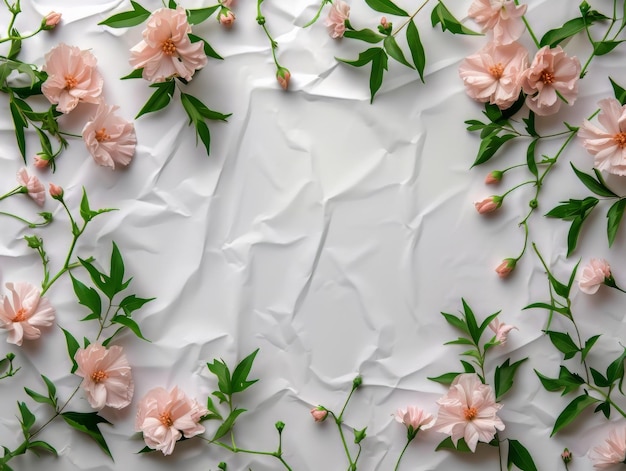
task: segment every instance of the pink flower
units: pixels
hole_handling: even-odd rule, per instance
[[[82,133],[87,148],[94,159],[99,165],[109,167],[113,169],[117,166],[128,166],[135,152],[136,136],[133,124],[116,115],[117,106],[111,106],[101,103],[98,107],[95,115],[84,127]]]
[[[511,272],[515,269],[517,261],[516,259],[506,258],[500,264],[495,270],[500,278],[505,278],[509,276]]]
[[[409,434],[416,434],[420,429],[425,430],[432,427],[434,425],[435,419],[432,414],[426,412],[420,408],[415,406],[409,406],[405,409],[398,409],[394,415],[396,421],[405,425],[407,428]]]
[[[201,406],[194,400],[189,399],[185,394],[176,387],[169,392],[160,387],[150,390],[142,399],[138,407],[135,425],[135,430],[143,432],[144,440],[149,448],[161,450],[164,455],[168,455],[172,453],[176,442],[183,436],[189,438],[204,432],[205,428],[199,422],[201,417],[207,414],[208,410]]]
[[[503,172],[498,170],[494,170],[487,175],[485,179],[485,184],[494,184],[498,183],[502,180],[503,176]]]
[[[615,464],[622,463],[626,460],[626,429],[614,429],[609,432],[609,436],[603,446],[595,446],[591,451],[590,456],[594,463],[594,467],[597,469],[607,469],[612,468]]]
[[[316,423],[317,422],[321,422],[325,420],[327,418],[328,412],[326,409],[320,408],[319,406],[310,410],[310,412]]]
[[[34,166],[39,169],[44,169],[48,168],[49,164],[49,160],[47,159],[42,158],[42,157],[38,155],[36,156],[35,156],[33,160],[34,162]]]
[[[578,81],[581,68],[580,61],[575,57],[568,57],[561,47],[557,46],[552,49],[545,45],[537,53],[529,68],[524,71],[521,78],[521,84],[524,91],[527,95],[526,105],[538,115],[544,116],[556,113],[560,108],[562,100],[559,95],[565,99],[571,105],[575,102],[578,92]]]
[[[184,7],[178,6],[175,10],[167,8],[162,8],[153,12],[148,19],[146,28],[143,32],[143,39],[130,50],[131,54],[130,65],[135,69],[143,68],[143,78],[152,82],[162,82],[172,77],[181,77],[190,82],[195,71],[204,67],[207,62],[207,57],[204,52],[202,40],[192,44],[188,35],[191,31]]]
[[[567,464],[567,463],[571,462],[573,457],[571,451],[568,450],[568,448],[565,448],[561,455],[562,461]]]
[[[501,323],[497,318],[489,324],[489,328],[495,333],[496,340],[501,345],[505,344],[509,333],[512,329],[518,330],[517,327],[503,323]]]
[[[4,296],[0,306],[0,327],[9,331],[7,342],[21,346],[24,339],[31,340],[38,339],[41,335],[40,327],[47,327],[53,324],[55,317],[55,311],[46,298],[41,298],[39,289],[30,283],[20,282],[18,283],[6,283],[6,288],[13,294]]]
[[[473,99],[480,102],[488,102],[496,105],[501,109],[509,108],[518,98],[521,91],[520,77],[522,73],[528,66],[528,54],[525,48],[516,42],[506,45],[499,45],[494,42],[490,42],[482,49],[475,54],[464,59],[459,66],[459,74],[465,85],[467,94]]]
[[[498,209],[502,204],[502,197],[494,195],[474,203],[477,211],[481,214],[486,214],[494,211]]]
[[[236,18],[234,14],[231,10],[227,10],[227,12],[225,13],[220,13],[218,17],[218,21],[219,21],[221,25],[227,28],[231,28],[232,27],[234,23]]]
[[[604,282],[612,277],[610,266],[606,260],[602,259],[591,259],[587,265],[583,269],[581,277],[579,280],[579,288],[583,293],[591,295],[596,293]]]
[[[46,30],[50,30],[57,26],[60,22],[63,14],[52,11],[43,18],[42,23],[42,27]]]
[[[341,0],[336,0],[331,6],[327,17],[324,22],[324,23],[328,30],[329,34],[333,39],[337,39],[343,37],[346,29],[345,25],[345,21],[349,19],[350,7],[347,3]]]
[[[279,84],[283,90],[287,90],[289,86],[291,75],[289,70],[283,67],[280,67],[277,71],[276,77]]]
[[[45,63],[41,69],[47,72],[48,77],[42,86],[42,92],[52,104],[57,104],[57,110],[63,113],[68,113],[74,109],[79,102],[99,103],[104,80],[96,68],[96,59],[89,50],[82,51],[77,47],[62,43],[49,51],[45,56]]]
[[[455,446],[460,438],[464,438],[469,448],[474,452],[478,441],[489,442],[493,439],[497,430],[504,430],[505,426],[496,413],[502,406],[495,402],[495,395],[493,390],[490,386],[483,384],[475,373],[465,373],[457,376],[452,383],[447,394],[436,402],[441,406],[433,430],[450,435]]]
[[[18,171],[17,176],[17,180],[20,185],[26,188],[28,194],[39,206],[43,206],[45,199],[45,187],[37,177],[33,175],[29,175],[26,168],[23,168]]]
[[[600,100],[599,105],[601,110],[598,116],[598,120],[604,127],[606,131],[585,120],[578,133],[583,140],[582,145],[590,154],[594,155],[594,166],[600,170],[622,176],[626,175],[626,105],[622,106],[619,101],[613,98]]]
[[[476,21],[482,28],[483,32],[493,30],[495,42],[503,44],[509,44],[520,38],[525,28],[521,17],[526,13],[527,5],[521,5],[517,6],[513,0],[474,0],[468,11],[468,16]]]
[[[52,183],[50,183],[49,186],[49,190],[50,196],[56,199],[62,199],[64,193],[63,188]]]
[[[87,395],[88,402],[94,409],[99,410],[106,406],[117,409],[121,409],[129,405],[133,396],[134,385],[129,364],[121,346],[113,346],[108,349],[99,344],[90,344],[87,348],[78,350],[74,358],[78,366],[76,375],[84,378],[81,384]]]

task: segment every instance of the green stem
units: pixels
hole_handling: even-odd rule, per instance
[[[10,35],[5,38],[0,39],[0,44],[6,42],[16,40],[22,40],[27,39],[34,36],[40,32],[42,31],[41,25],[37,30],[32,33],[29,34],[24,36],[10,36]],[[9,27],[10,30],[13,26],[13,23],[15,18],[15,16]]]
[[[29,228],[34,228],[47,225],[52,221],[48,220],[44,220],[43,222],[37,223],[32,222],[10,213],[0,211],[0,215],[4,215],[10,217],[11,217],[20,221],[23,222],[29,226]]]
[[[16,188],[1,196],[0,197],[0,201],[1,201],[14,195],[24,193],[24,194],[28,193],[28,190],[26,186],[18,186]]]
[[[237,448],[236,446],[231,446],[227,444],[217,441],[210,440],[203,437],[200,437],[208,443],[216,445],[226,449],[234,453],[244,453],[248,454],[268,456],[272,456],[278,459],[285,468],[290,471],[294,471],[293,470],[284,459],[280,453],[276,452],[270,452],[254,450],[250,450],[241,448]]]
[[[522,19],[537,49],[540,49],[541,47],[540,43],[527,20],[525,14],[524,16],[523,14]],[[515,0],[515,4],[519,6],[519,0]]]
[[[75,389],[69,397],[61,407],[57,410],[56,410],[54,415],[40,427],[36,431],[32,433],[30,437],[33,438],[38,434],[48,425],[61,414],[78,391],[80,386],[79,384]]]
[[[497,440],[498,446],[499,463],[500,471],[503,471],[502,462],[502,453],[500,441],[498,435],[498,434],[496,431],[495,438]]]
[[[324,7],[327,3],[332,3],[332,0],[322,0],[318,10],[316,14],[313,19],[308,22],[302,27],[303,29],[308,27],[315,23],[319,18]]]
[[[277,59],[275,50],[278,48],[278,43],[274,40],[265,24],[266,18],[262,15],[261,10],[261,5],[264,0],[257,0],[257,22],[263,29],[268,39],[269,39],[272,50],[272,55],[277,69],[282,68]]]
[[[408,447],[412,440],[413,439],[408,439],[401,453],[400,454],[398,459],[394,468],[394,471],[398,471],[399,469],[400,463]]]
[[[413,14],[398,28],[390,35],[394,36],[404,28],[409,22],[413,21],[414,17],[427,5],[430,0],[425,0]]]
[[[336,425],[337,425],[340,436],[344,449],[347,458],[349,462],[349,469],[354,466],[350,452],[348,448],[342,428],[341,414],[339,418],[333,412],[329,410],[328,412],[334,417]],[[344,407],[345,410],[345,404]],[[343,414],[343,409],[342,412]]]
[[[513,187],[500,196],[503,198],[505,197],[512,192],[521,187],[526,185],[536,183],[536,181],[534,180],[530,180],[521,183]]]
[[[595,386],[587,382],[586,385],[591,389],[599,393],[604,399],[607,403],[608,403],[625,418],[626,418],[626,412],[624,411],[618,406],[615,403],[610,397],[610,396]]]

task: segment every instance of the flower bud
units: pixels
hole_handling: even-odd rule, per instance
[[[44,169],[48,168],[49,164],[49,159],[48,159],[44,156],[40,155],[36,155],[34,158],[34,166],[39,169]]]
[[[498,170],[493,170],[495,171],[490,172],[485,179],[485,183],[488,184],[493,184],[498,183],[502,180],[503,176],[503,172]]]
[[[52,11],[46,15],[42,20],[42,29],[47,30],[51,30],[55,28],[59,24],[61,20],[62,14]]]
[[[221,462],[218,464],[218,468],[223,471],[226,471],[227,469],[227,464],[225,462]]]
[[[362,385],[362,378],[361,376],[357,376],[353,381],[353,388],[355,389]]]
[[[233,25],[236,17],[235,16],[233,12],[227,8],[222,8],[218,16],[218,20],[221,25],[227,28],[231,28]]]
[[[494,195],[474,203],[477,211],[481,214],[485,214],[490,213],[498,209],[502,204],[503,198],[500,196]]]
[[[362,440],[366,438],[366,431],[367,427],[363,428],[365,429],[359,430],[354,429],[354,442],[355,444],[359,444]]]
[[[378,29],[380,33],[386,35],[390,35],[392,30],[392,23],[388,22],[388,20],[383,16],[380,21],[380,24],[378,25]]]
[[[572,453],[567,449],[569,448],[565,448],[561,455],[561,457],[564,463],[566,463],[566,464],[572,461]]]
[[[277,421],[275,424],[275,427],[279,433],[283,433],[282,432],[285,426],[285,423],[281,421]]]
[[[49,193],[51,197],[57,200],[61,201],[63,198],[64,192],[63,188],[52,183],[50,183],[49,186]]]
[[[41,212],[39,213],[38,213],[44,220],[46,223],[50,223],[53,219],[53,217],[52,213],[48,212]]]
[[[283,67],[279,67],[277,71],[276,77],[278,82],[283,89],[283,90],[287,90],[288,88],[291,75],[289,70]]]
[[[10,361],[14,360],[15,358],[15,354],[11,352],[10,352],[6,354],[6,359]]]
[[[37,249],[41,247],[44,241],[36,236],[24,236],[24,238],[27,242],[29,248]]]
[[[327,418],[328,412],[326,409],[321,406],[319,406],[310,410],[310,412],[316,423],[317,422],[322,422]]]
[[[510,273],[514,270],[516,266],[517,260],[512,258],[505,258],[501,263],[495,270],[500,278],[504,278],[508,277]]]

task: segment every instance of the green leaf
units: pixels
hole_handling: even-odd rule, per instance
[[[214,358],[213,363],[207,363],[208,369],[217,377],[218,381],[218,387],[221,393],[225,395],[231,395],[233,392],[231,381],[231,376],[228,367],[224,361],[215,359]]]
[[[539,137],[538,133],[536,132],[535,125],[535,114],[533,111],[529,111],[529,113],[528,118],[524,118],[522,119],[526,126],[525,127],[527,132],[533,137]]]
[[[127,316],[131,316],[133,312],[139,309],[147,303],[152,301],[157,298],[138,298],[133,294],[125,298],[120,302],[119,306],[124,312]]]
[[[608,19],[606,16],[594,10],[587,13],[585,18],[581,17],[575,18],[566,22],[561,27],[547,31],[540,41],[540,47],[548,45],[552,48],[554,47],[566,39],[575,35],[584,30],[586,25],[590,25],[599,20]]]
[[[535,159],[535,150],[538,140],[539,139],[533,139],[529,145],[527,151],[527,155],[526,153],[527,160],[526,160],[529,171],[536,177],[538,177],[538,170],[537,165]]]
[[[201,117],[205,119],[226,121],[232,114],[225,114],[215,111],[211,110],[198,99],[192,95],[181,93],[181,100],[189,106],[189,110],[188,113],[191,119],[190,111],[192,113],[195,119]]]
[[[145,114],[158,111],[166,107],[169,103],[175,90],[175,84],[173,80],[171,80],[164,82],[154,84],[150,86],[157,89],[151,96],[135,118],[136,119]]]
[[[432,25],[434,28],[437,24],[441,24],[442,32],[448,30],[453,34],[478,35],[482,34],[472,31],[464,26],[458,21],[440,0],[433,10],[432,9],[431,18]]]
[[[543,375],[536,370],[534,370],[546,390],[553,392],[562,390],[562,396],[576,390],[585,382],[583,378],[576,374],[570,372],[565,366],[561,365],[558,378],[550,378]]]
[[[112,455],[102,434],[98,427],[98,423],[105,423],[111,425],[111,423],[99,415],[95,412],[88,413],[70,412],[65,412],[61,414],[66,423],[73,428],[86,434],[92,438],[108,456],[112,458]]]
[[[200,37],[192,34],[188,34],[191,44],[199,41],[203,41],[203,47],[205,54],[209,57],[220,60],[223,60],[223,57],[217,53],[207,41]]]
[[[220,4],[209,7],[198,9],[192,9],[186,11],[188,19],[188,22],[192,25],[200,24],[213,15],[214,12],[220,8]]]
[[[75,355],[80,346],[77,340],[73,336],[70,332],[62,328],[61,329],[65,336],[66,340],[67,348],[70,359],[73,365],[72,370],[71,368],[71,373],[73,373],[77,370],[78,366],[74,358]]]
[[[537,302],[524,307],[523,309],[539,308],[557,312],[567,316],[569,316],[569,312],[568,308],[555,306],[550,304],[541,302]]]
[[[28,127],[28,123],[23,117],[20,110],[13,99],[9,103],[10,110],[13,121],[15,134],[18,147],[25,163],[26,163],[26,146],[24,129]]]
[[[110,293],[111,290],[109,277],[99,271],[90,261],[81,259],[82,258],[78,257],[79,261],[83,267],[87,270],[90,275],[92,281],[97,287],[99,289],[109,297],[107,293]]]
[[[370,48],[365,51],[361,52],[356,60],[349,60],[347,59],[335,58],[339,61],[355,67],[361,67],[367,64],[373,60],[376,55],[380,54],[381,48]]]
[[[522,471],[537,471],[537,468],[529,452],[518,440],[508,439],[509,445],[507,464],[509,471],[512,465],[514,465]]]
[[[20,411],[21,418],[20,422],[23,434],[25,438],[28,438],[30,435],[29,431],[36,422],[36,416],[32,413],[24,402],[18,402],[18,407]]]
[[[624,375],[624,361],[626,358],[626,350],[625,348],[621,355],[608,366],[606,374],[607,379],[611,384],[619,379],[620,381],[620,393],[621,391],[621,385],[623,381]]]
[[[477,324],[475,316],[469,305],[468,305],[464,299],[462,299],[463,308],[464,312],[464,316],[470,336],[474,340],[474,344],[477,345],[479,342],[481,334],[480,330]]]
[[[378,49],[378,54],[373,58],[372,62],[372,66],[370,76],[370,88],[371,96],[370,103],[373,103],[374,96],[380,88],[382,84],[384,71],[388,69],[388,56],[382,49]]]
[[[424,48],[420,38],[418,30],[413,20],[408,23],[406,34],[407,41],[413,62],[420,76],[422,83],[424,83],[424,72],[426,61],[426,57]]]
[[[459,337],[458,339],[447,342],[443,345],[474,345],[474,342],[470,340],[465,338]]]
[[[344,33],[344,37],[360,40],[369,43],[374,44],[379,42],[383,40],[385,36],[379,34],[370,29],[354,30],[349,30],[347,29]]]
[[[607,232],[609,247],[613,245],[626,207],[626,198],[620,199],[612,205],[609,209],[607,213]]]
[[[88,287],[78,280],[70,273],[70,278],[71,278],[74,290],[80,304],[91,310],[91,314],[87,317],[94,318],[101,318],[101,298],[95,289]]]
[[[15,60],[21,51],[22,41],[21,39],[13,39],[11,43],[9,52],[7,56],[8,59]],[[20,37],[20,33],[14,27],[11,32],[11,36],[16,37]]]
[[[579,217],[573,220],[568,233],[568,250],[567,255],[568,257],[572,254],[576,247],[577,243],[582,227],[584,219]]]
[[[585,409],[592,404],[599,402],[598,399],[592,397],[587,394],[582,395],[577,397],[567,405],[556,420],[554,427],[551,433],[552,436],[569,424]]]
[[[207,399],[207,408],[211,413],[209,418],[214,418],[222,421],[222,417],[213,402],[210,396],[208,396]]]
[[[570,164],[573,170],[582,183],[590,190],[597,195],[605,197],[618,198],[618,195],[616,194],[606,186],[605,182],[596,180],[593,176],[587,174],[579,170],[570,162]]]
[[[599,339],[600,335],[595,335],[587,339],[583,348],[581,351],[581,362],[585,360],[587,356],[591,349],[598,339]]]
[[[553,331],[545,331],[549,336],[551,341],[556,348],[564,354],[564,359],[566,360],[571,358],[580,351],[579,347],[575,343],[569,334],[570,333],[564,333]]]
[[[175,0],[169,0],[168,4],[168,8],[172,9],[176,9],[177,8],[177,4]]]
[[[220,426],[217,430],[212,440],[213,441],[217,440],[227,434],[231,429],[233,427],[236,420],[239,415],[246,411],[246,409],[241,409],[235,408],[229,415],[227,418]]]
[[[259,380],[248,381],[247,378],[259,349],[257,349],[241,361],[236,367],[232,374],[231,384],[233,393],[239,392],[243,391]]]
[[[612,78],[609,77],[610,82],[614,91],[614,95],[617,100],[623,105],[626,104],[626,90],[615,82]]]
[[[451,384],[458,375],[462,374],[464,373],[456,372],[449,372],[451,373],[446,373],[436,377],[428,377],[427,379],[438,383],[447,385]]]
[[[380,12],[394,15],[399,16],[408,17],[410,16],[407,12],[400,8],[396,5],[390,0],[364,0],[373,10]]]
[[[42,449],[54,455],[54,456],[58,456],[58,454],[55,448],[46,442],[37,440],[38,441],[33,441],[28,443],[28,449],[36,453],[37,453],[36,449]]]
[[[113,286],[112,291],[113,291],[113,295],[119,293],[123,288],[124,282],[123,280],[125,268],[123,259],[117,246],[114,241],[112,244],[113,245],[110,263],[110,276],[109,280]]]
[[[561,201],[561,205],[554,208],[544,215],[547,217],[558,218],[566,220],[573,220],[576,218],[586,218],[591,211],[595,208],[599,201],[597,198],[592,197],[588,197],[583,200],[579,200],[571,199],[567,202]]]
[[[603,413],[608,420],[610,417],[610,411],[611,407],[609,402],[604,402],[600,404],[594,409],[594,413],[600,412],[604,412]]]
[[[402,64],[412,69],[414,69],[413,65],[408,62],[405,57],[404,54],[393,36],[387,36],[384,40],[383,45],[385,50],[388,54],[390,56]]]
[[[443,312],[441,313],[449,324],[461,330],[469,335],[470,333],[464,320],[463,320],[452,314],[444,313]]]
[[[508,141],[517,137],[515,134],[505,134],[501,136],[494,135],[492,134],[481,141],[477,156],[472,166],[473,167],[484,163],[490,160],[501,147]]]
[[[614,41],[616,40],[605,40],[598,42],[593,42],[594,54],[598,56],[604,55],[610,52],[622,42],[625,40]]]
[[[480,335],[482,335],[492,321],[497,318],[497,316],[502,312],[500,311],[497,312],[492,314],[487,317],[481,324],[479,328]]]
[[[151,342],[143,336],[140,329],[138,324],[134,320],[129,317],[121,315],[115,315],[110,322],[122,325],[129,328],[135,335],[143,340]]]
[[[463,438],[459,439],[456,446],[454,444],[451,437],[447,437],[447,438],[437,445],[435,451],[444,450],[452,450],[464,452],[472,452]]]
[[[97,24],[104,25],[114,28],[123,28],[135,26],[141,24],[152,14],[135,1],[131,0],[131,5],[133,6],[133,10],[116,14]]]
[[[143,78],[143,68],[137,68],[139,69],[135,69],[127,75],[120,78],[120,80],[137,79]]]
[[[48,404],[54,407],[54,405],[53,401],[49,398],[38,393],[26,387],[24,387],[25,392],[36,402],[44,404]]]
[[[589,368],[593,379],[597,387],[609,387],[612,383],[608,381],[608,379],[598,371],[593,368]]]
[[[494,382],[494,386],[496,397],[496,401],[499,402],[502,396],[512,388],[515,375],[520,365],[527,360],[527,357],[512,364],[509,364],[509,358],[501,365],[496,367]]]
[[[470,363],[463,360],[460,360],[460,361],[464,368],[465,373],[472,373],[476,372],[474,366]]]

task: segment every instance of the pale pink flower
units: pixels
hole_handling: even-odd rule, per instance
[[[511,272],[515,269],[517,260],[512,258],[505,258],[495,270],[500,278],[505,278],[509,276]]]
[[[192,32],[190,27],[184,7],[178,6],[175,10],[167,8],[162,8],[155,11],[148,18],[146,28],[143,32],[143,39],[130,50],[131,54],[130,65],[135,69],[143,68],[143,78],[152,82],[162,82],[172,77],[181,77],[190,82],[195,71],[204,67],[208,61],[204,50],[202,41],[191,43],[188,34]]]
[[[0,303],[0,328],[10,331],[7,342],[21,346],[24,339],[31,340],[38,339],[41,335],[40,327],[47,327],[53,324],[55,317],[55,311],[46,298],[40,297],[40,290],[32,284],[24,282],[6,283],[6,287],[12,295],[5,295]]]
[[[614,429],[610,431],[608,437],[603,445],[594,447],[590,452],[590,456],[594,463],[594,467],[597,469],[606,469],[613,468],[615,464],[623,463],[626,459],[626,429]]]
[[[82,51],[77,47],[62,43],[49,51],[45,56],[45,63],[41,69],[48,73],[48,77],[42,86],[42,92],[52,104],[57,104],[57,110],[63,113],[68,113],[74,109],[79,102],[99,103],[104,80],[96,68],[96,58],[89,50]]]
[[[49,164],[49,160],[45,159],[38,155],[34,157],[33,162],[35,167],[39,169],[44,169],[48,168]]]
[[[481,214],[485,214],[490,213],[497,210],[501,206],[502,202],[502,197],[494,195],[474,203],[476,210]]]
[[[496,318],[489,324],[489,328],[495,333],[496,341],[500,343],[501,345],[505,344],[509,333],[512,329],[518,330],[518,328],[514,326],[502,323]]]
[[[289,86],[291,75],[289,70],[283,67],[280,67],[277,71],[276,77],[279,84],[283,90],[287,90]]]
[[[43,206],[45,201],[45,197],[46,191],[44,186],[39,179],[39,178],[33,175],[29,175],[26,168],[23,168],[18,171],[17,176],[17,180],[20,185],[26,188],[28,194],[39,206]]]
[[[462,61],[459,67],[459,74],[466,88],[466,92],[471,98],[480,102],[488,102],[496,105],[501,109],[508,109],[518,98],[521,91],[520,79],[522,72],[528,67],[528,53],[524,47],[516,42],[506,45],[501,45],[491,42],[475,54],[469,56]]]
[[[317,422],[321,422],[325,420],[328,414],[328,412],[326,409],[322,409],[322,408],[317,407],[312,409],[311,410],[310,412],[316,423]]]
[[[52,11],[43,18],[42,23],[42,27],[46,30],[50,30],[57,26],[60,22],[63,14]]]
[[[600,112],[597,120],[604,126],[605,130],[598,127],[585,120],[578,133],[579,137],[583,138],[583,146],[590,154],[594,155],[594,166],[599,170],[622,176],[626,175],[626,105],[622,106],[619,101],[614,98],[609,98],[599,101]]]
[[[218,21],[219,21],[221,25],[227,28],[231,28],[232,27],[234,23],[236,18],[234,14],[231,10],[229,10],[225,13],[220,13],[218,17]]]
[[[493,439],[498,430],[504,430],[505,426],[496,413],[502,406],[495,402],[495,395],[493,389],[488,385],[482,384],[477,374],[473,373],[465,373],[457,376],[452,383],[447,394],[437,401],[440,407],[437,419],[433,430],[450,435],[455,446],[460,438],[464,438],[470,450],[474,452],[479,441],[488,443]]]
[[[503,176],[503,172],[498,170],[494,170],[487,175],[485,179],[485,184],[494,184],[498,183],[502,180]]]
[[[134,430],[142,432],[147,446],[152,449],[161,450],[164,455],[172,454],[176,441],[183,437],[189,438],[204,432],[205,428],[199,423],[202,416],[206,415],[209,411],[194,400],[189,399],[182,391],[175,387],[169,392],[161,387],[150,390],[139,403]]]
[[[337,0],[332,4],[324,23],[330,35],[333,39],[337,39],[343,37],[346,29],[345,22],[349,18],[350,10],[350,6],[345,2],[341,0]]]
[[[581,64],[577,57],[569,57],[559,45],[552,49],[548,46],[544,46],[536,54],[529,68],[524,71],[521,78],[521,84],[524,91],[527,95],[526,105],[538,115],[544,116],[556,113],[560,108],[563,97],[571,105],[575,102],[578,92],[578,81],[581,70]]]
[[[474,0],[468,11],[468,16],[481,26],[483,32],[492,30],[494,35],[494,41],[503,44],[509,44],[520,38],[525,28],[522,18],[526,11],[528,5],[516,5],[513,0]]]
[[[433,415],[416,406],[409,406],[405,409],[398,409],[394,415],[396,421],[405,425],[407,429],[411,428],[413,432],[417,432],[419,430],[425,430],[432,427],[434,425],[435,419]]]
[[[127,166],[135,153],[136,137],[133,123],[127,121],[114,113],[119,108],[102,103],[98,107],[94,117],[84,125],[82,135],[88,150],[99,165],[109,167],[113,169],[117,166]]]
[[[590,259],[589,263],[583,268],[581,276],[579,280],[579,288],[583,293],[591,295],[596,293],[604,282],[612,276],[610,266],[606,260],[602,259]]]
[[[108,349],[99,344],[91,344],[84,349],[78,349],[74,357],[78,367],[76,375],[84,378],[81,384],[86,393],[88,402],[94,409],[99,410],[106,406],[117,409],[121,409],[129,405],[133,397],[134,385],[129,364],[121,346],[113,346]]]
[[[64,192],[63,188],[59,186],[52,183],[49,183],[49,192],[50,196],[56,199],[62,199]]]

